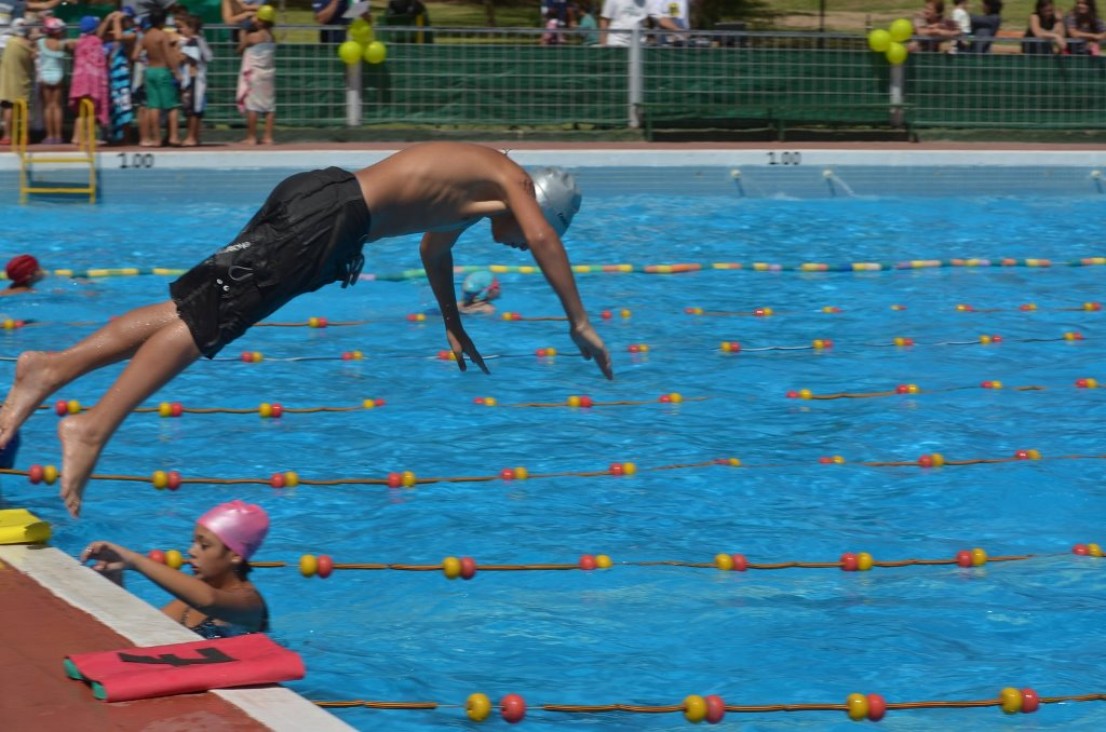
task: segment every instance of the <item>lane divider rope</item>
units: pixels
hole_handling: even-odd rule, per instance
[[[300,486],[386,486],[390,488],[410,488],[442,483],[447,484],[505,482],[546,479],[560,477],[632,477],[643,470],[653,472],[697,469],[720,466],[741,469],[795,469],[812,463],[796,461],[748,465],[735,457],[703,461],[662,465],[641,469],[633,462],[611,462],[606,469],[563,471],[532,473],[524,466],[505,467],[496,474],[419,477],[412,470],[391,471],[384,477],[346,477],[327,479],[305,479],[295,470],[276,471],[267,478],[186,477],[177,470],[155,470],[151,475],[107,474],[91,474],[90,480],[148,483],[157,489],[177,490],[184,485],[257,485],[275,488],[292,488]],[[1043,456],[1038,449],[1017,449],[1012,456],[962,459],[950,459],[939,453],[926,453],[913,460],[875,460],[848,462],[842,455],[822,455],[817,460],[818,465],[853,466],[880,468],[911,468],[932,469],[1054,460],[1106,460],[1106,454],[1094,455],[1079,454]],[[54,484],[62,475],[55,465],[32,464],[28,469],[0,469],[0,475],[25,476],[31,484]]]

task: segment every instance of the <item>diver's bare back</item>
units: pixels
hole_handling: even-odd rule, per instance
[[[481,218],[506,211],[506,187],[511,184],[530,185],[530,178],[523,169],[498,150],[470,143],[438,142],[415,145],[396,153],[374,165],[355,172],[372,219],[368,240],[373,241],[384,238],[428,231],[447,231],[463,229]]]

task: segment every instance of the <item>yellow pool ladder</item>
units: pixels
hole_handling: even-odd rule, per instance
[[[20,202],[25,204],[30,194],[88,194],[90,203],[95,203],[97,192],[96,157],[96,133],[95,110],[92,100],[86,98],[81,100],[78,117],[75,123],[78,127],[76,133],[81,142],[76,151],[69,153],[47,152],[33,152],[28,149],[28,108],[25,100],[16,100],[13,111],[13,146],[20,160]],[[69,184],[60,185],[32,184],[33,165],[41,163],[56,165],[80,165],[88,167],[88,186]]]

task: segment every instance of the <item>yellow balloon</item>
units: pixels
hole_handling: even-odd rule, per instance
[[[370,64],[381,64],[385,59],[387,54],[385,45],[378,41],[374,41],[365,48],[364,55],[364,60]]]
[[[890,64],[896,66],[904,63],[908,55],[907,49],[903,44],[896,42],[892,42],[885,53],[885,57]]]
[[[372,25],[363,18],[357,18],[350,23],[348,30],[348,37],[359,44],[364,45],[370,44],[374,40],[374,35]]]
[[[350,65],[358,63],[361,59],[362,49],[361,45],[354,41],[346,41],[339,45],[338,50],[338,56],[345,64]]]
[[[887,51],[892,41],[890,33],[882,29],[873,29],[868,36],[868,43],[870,50],[879,53],[883,53]]]
[[[889,34],[892,41],[901,43],[911,38],[914,31],[913,25],[911,21],[904,18],[894,20],[889,27]]]

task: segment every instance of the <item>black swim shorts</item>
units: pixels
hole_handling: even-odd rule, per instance
[[[170,294],[201,352],[210,359],[249,328],[297,296],[339,280],[344,287],[356,281],[364,261],[361,251],[372,221],[357,179],[350,172],[333,167],[294,175],[279,184],[259,210],[232,243],[212,255],[170,285]]]

